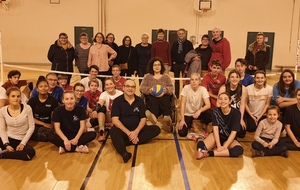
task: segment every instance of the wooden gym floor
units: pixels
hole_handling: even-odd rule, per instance
[[[202,189],[219,189],[223,190],[230,189],[300,189],[300,152],[292,151],[289,152],[289,158],[284,158],[279,156],[251,158],[251,143],[253,140],[253,133],[248,133],[245,139],[239,139],[245,150],[244,155],[238,158],[225,158],[211,157],[200,160],[195,160],[195,143],[185,138],[177,138],[177,136],[166,132],[162,130],[161,134],[148,144],[128,147],[128,151],[132,153],[133,157],[128,163],[124,164],[120,156],[115,152],[110,139],[104,142],[100,143],[95,140],[88,145],[90,152],[89,154],[70,153],[59,155],[56,147],[50,143],[29,141],[36,151],[36,156],[32,161],[4,160],[0,160],[0,189],[9,190],[29,189],[33,190],[48,189],[62,190],[69,189],[84,189],[89,190],[98,189],[117,190],[126,189],[130,190],[175,189],[193,189],[197,190]],[[21,79],[37,79],[38,75],[45,75],[46,73],[40,71],[34,72],[22,69],[19,69],[22,73]],[[272,85],[278,80],[278,76],[268,77],[268,84]],[[42,69],[47,69],[51,67],[47,66],[38,66],[26,65],[26,67],[32,67]],[[8,71],[14,69],[9,67],[5,67],[5,79]],[[78,76],[72,78],[72,84],[80,79]]]

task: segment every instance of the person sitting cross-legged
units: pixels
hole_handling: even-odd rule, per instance
[[[145,114],[146,108],[143,100],[139,97],[134,94],[135,93],[136,83],[130,79],[125,82],[124,89],[124,94],[117,97],[114,100],[111,111],[112,122],[115,127],[110,128],[110,134],[113,145],[118,153],[122,156],[124,163],[128,162],[132,155],[131,153],[126,150],[126,146],[131,145],[135,145],[142,144],[146,143],[155,137],[160,134],[160,128],[156,125],[146,125],[146,118]]]
[[[221,92],[218,97],[218,103],[221,107],[218,107],[213,110],[212,117],[213,133],[209,134],[207,138],[202,141],[197,142],[197,146],[196,159],[201,159],[205,157],[211,156],[224,157],[237,157],[243,154],[244,150],[240,143],[236,139],[236,134],[241,128],[240,119],[241,121],[241,113],[236,109],[231,106],[231,96],[226,92]]]

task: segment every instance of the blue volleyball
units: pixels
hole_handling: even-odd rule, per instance
[[[163,86],[159,85],[155,85],[154,87],[153,85],[153,90],[152,95],[156,97],[162,97],[164,95],[164,91]]]

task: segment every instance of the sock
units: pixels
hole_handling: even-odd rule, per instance
[[[208,151],[208,153],[209,157],[213,157],[214,155],[214,151]]]

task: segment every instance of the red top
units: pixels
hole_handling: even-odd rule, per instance
[[[157,41],[152,44],[151,53],[151,58],[156,57],[158,57],[162,59],[163,61],[163,63],[167,63],[170,67],[172,65],[171,60],[171,47],[169,42],[165,41]]]
[[[202,86],[206,88],[208,92],[212,93],[214,95],[218,95],[219,90],[221,86],[225,84],[226,80],[226,78],[223,74],[219,74],[217,78],[214,78],[211,73],[208,73],[204,75],[202,82]],[[216,108],[216,103],[217,99],[210,97],[211,106],[211,110],[212,109]]]
[[[230,65],[231,59],[231,53],[229,41],[225,38],[220,39],[222,40],[216,42],[214,41],[211,42],[211,44],[212,52],[211,57],[208,65],[210,69],[210,67],[213,60],[219,60],[222,64],[222,69],[224,72],[226,68]]]
[[[26,86],[27,84],[27,80],[19,80],[18,84],[16,84],[16,85],[12,83],[8,80],[9,81],[7,81],[1,86],[7,90],[8,88],[15,87],[21,88],[22,86]]]
[[[92,94],[90,90],[88,92],[87,90],[84,94],[84,98],[85,96],[88,100],[88,104],[89,108],[94,109],[97,104],[98,100],[99,102],[99,98],[101,94],[102,93],[98,90],[97,89],[96,93]]]

